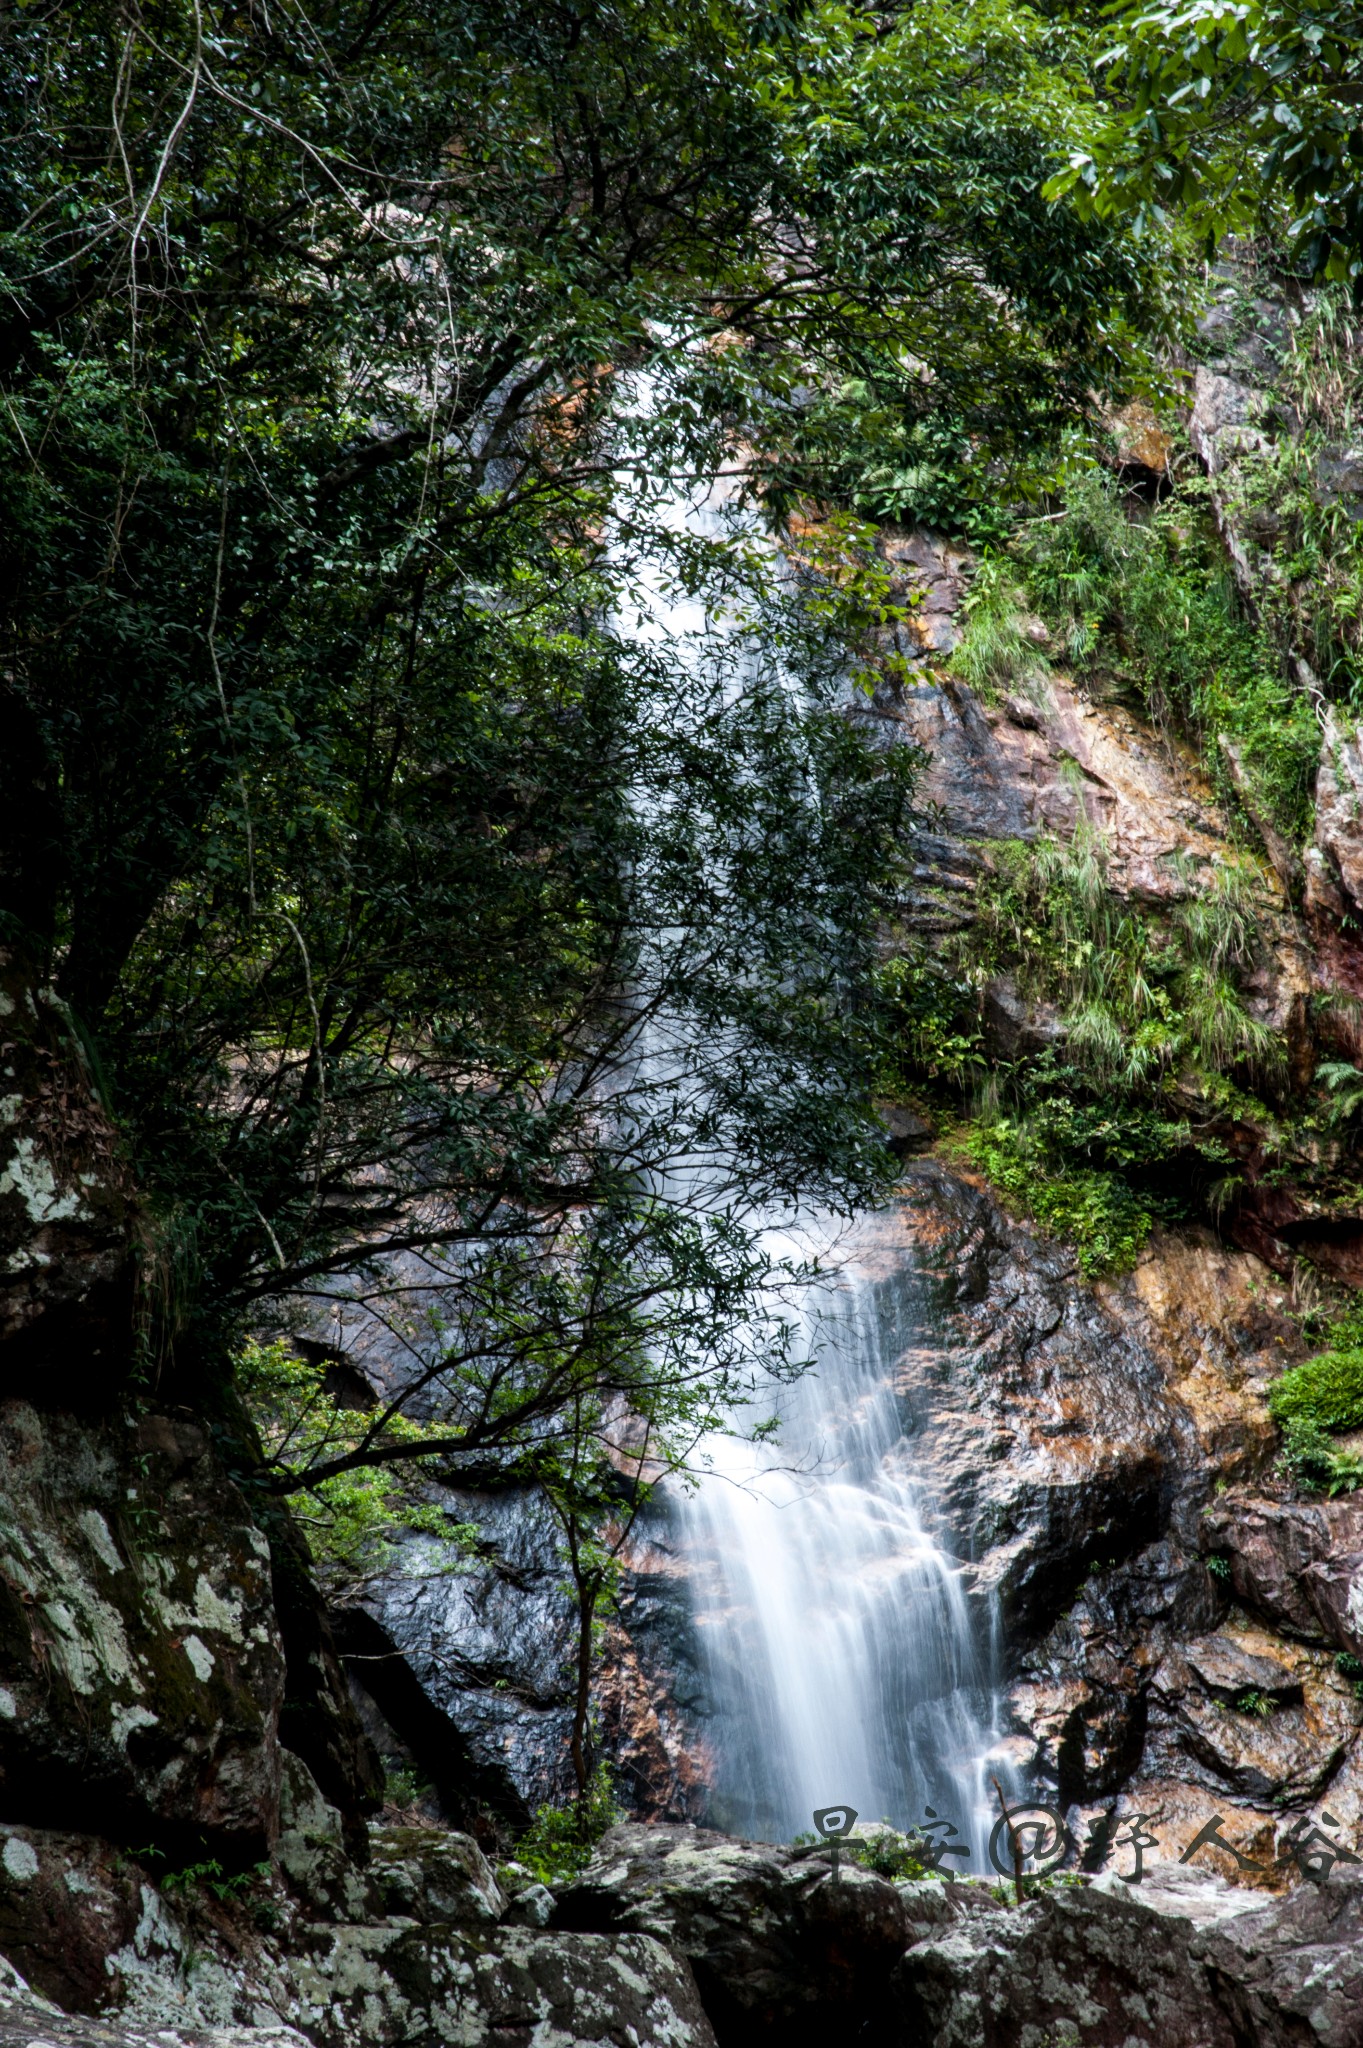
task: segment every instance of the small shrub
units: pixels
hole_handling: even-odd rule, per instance
[[[1311,1418],[1297,1416],[1288,1419],[1284,1427],[1284,1445],[1280,1460],[1282,1466],[1305,1490],[1326,1493],[1332,1497],[1344,1492],[1351,1492],[1363,1485],[1363,1457],[1339,1449],[1318,1422]]]
[[[923,1859],[926,1845],[921,1838],[890,1830],[887,1823],[886,1831],[868,1838],[851,1838],[843,1846],[843,1853],[860,1866],[890,1880],[909,1880],[932,1876],[950,1877],[953,1873],[933,1870]]]
[[[1136,1261],[1153,1225],[1153,1216],[1120,1174],[1067,1163],[1053,1170],[1038,1155],[1038,1141],[1025,1122],[1001,1117],[967,1127],[957,1140],[961,1150],[995,1185],[1011,1206],[1034,1219],[1045,1231],[1074,1245],[1082,1274],[1089,1279],[1108,1273],[1128,1270]]]
[[[592,1776],[585,1799],[566,1805],[545,1804],[538,1809],[530,1828],[515,1847],[515,1859],[531,1871],[538,1880],[548,1886],[564,1883],[585,1869],[594,1847],[607,1830],[624,1817],[617,1801],[613,1778],[608,1766],[601,1764]]]
[[[386,1802],[402,1809],[410,1808],[433,1789],[429,1781],[421,1777],[413,1766],[390,1761],[386,1766],[384,1791]]]
[[[1293,1421],[1310,1422],[1323,1431],[1341,1431],[1363,1426],[1363,1348],[1329,1350],[1286,1372],[1269,1391],[1269,1408],[1275,1419],[1284,1424]]]
[[[237,1900],[248,1894],[270,1875],[269,1862],[261,1862],[243,1872],[227,1877],[219,1860],[209,1859],[166,1874],[159,1879],[162,1892],[189,1894],[202,1886],[222,1902]]]
[[[917,954],[888,960],[876,972],[877,991],[886,1007],[892,1041],[883,1056],[879,1085],[893,1096],[912,1083],[925,1081],[958,1088],[986,1064],[977,995],[968,983],[952,976],[937,962]]]

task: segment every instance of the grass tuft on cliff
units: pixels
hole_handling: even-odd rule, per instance
[[[1335,1441],[1341,1433],[1363,1428],[1363,1308],[1355,1308],[1337,1321],[1331,1334],[1341,1342],[1287,1372],[1269,1389],[1269,1410],[1284,1430],[1283,1466],[1307,1491],[1323,1491],[1333,1496],[1363,1486],[1363,1458]]]

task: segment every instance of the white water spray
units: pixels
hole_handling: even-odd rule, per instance
[[[834,1280],[809,1290],[802,1319],[807,1372],[778,1391],[779,1439],[759,1445],[719,1437],[707,1444],[711,1470],[678,1512],[680,1543],[695,1585],[695,1617],[711,1709],[707,1730],[714,1765],[711,1818],[726,1831],[777,1841],[810,1829],[813,1809],[846,1802],[866,1820],[886,1819],[902,1828],[936,1818],[956,1824],[951,1843],[972,1853],[945,1861],[946,1870],[985,1869],[985,1844],[997,1812],[994,1776],[1011,1792],[1015,1783],[1000,1746],[991,1622],[966,1598],[961,1569],[926,1529],[893,1379],[896,1359],[923,1335],[930,1310],[908,1255],[890,1277],[871,1277],[850,1261]]]
[[[679,1503],[677,1533],[695,1592],[695,1616],[711,1711],[706,1730],[714,1763],[709,1817],[719,1828],[758,1839],[785,1840],[810,1828],[813,1810],[848,1803],[865,1819],[916,1827],[934,1818],[954,1824],[946,1870],[985,1869],[985,1845],[998,1810],[995,1780],[1011,1794],[1018,1787],[999,1738],[993,1624],[966,1596],[960,1567],[926,1530],[894,1384],[894,1362],[924,1330],[928,1309],[908,1249],[893,1276],[874,1278],[844,1257],[835,1276],[804,1291],[795,1350],[810,1369],[771,1390],[780,1434],[761,1445],[718,1435],[701,1448],[708,1469],[696,1492]],[[645,602],[631,629],[685,653],[726,628],[661,575],[644,574]],[[719,533],[725,519],[725,492],[717,490],[654,511],[679,530]],[[658,1073],[688,1065],[684,1045],[665,1048],[657,1020],[635,1050]],[[820,1228],[808,1216],[782,1228],[797,1266],[819,1252]],[[704,1204],[704,1168],[691,1161],[675,1169]]]

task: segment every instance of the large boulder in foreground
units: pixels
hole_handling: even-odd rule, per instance
[[[486,1932],[397,1925],[319,1930],[313,1954],[290,1959],[298,2022],[311,2038],[333,2048],[405,2048],[412,2042],[449,2044],[451,2048],[629,2048],[714,2048],[715,2038],[685,1961],[644,1935],[549,1934],[511,1927]]]
[[[893,1883],[851,1866],[835,1878],[826,1855],[737,1841],[684,1826],[613,1829],[581,1880],[561,1892],[557,1927],[524,1926],[471,1839],[436,1830],[378,1829],[369,1865],[338,1886],[327,1859],[345,1859],[339,1816],[292,1787],[278,1874],[258,1881],[252,1900],[213,1886],[161,1885],[91,1838],[0,1829],[0,1951],[22,1967],[32,1992],[0,1962],[0,2048],[455,2048],[797,2048],[868,2041],[880,2048],[1363,2048],[1363,1866],[1342,1864],[1271,1899],[1202,1872],[1155,1864],[1139,1883],[1059,1877],[1017,1906],[1009,1886],[930,1879]],[[304,1868],[297,1856],[321,1830],[322,1863]]]
[[[1018,2048],[1019,2043],[1063,2044],[1065,2048],[1302,2048],[1359,2048],[1363,2041],[1363,1873],[1336,1869],[1324,1884],[1307,1884],[1266,1906],[1252,1893],[1183,1873],[1162,1873],[1137,1886],[1109,1878],[1088,1886],[1057,1886],[1017,1910],[996,1905],[979,1887],[947,1887],[943,1922],[908,1950],[895,1976],[902,2041],[931,2042],[933,2048]]]
[[[835,1881],[826,1857],[731,1840],[692,1828],[626,1826],[608,1833],[583,1878],[559,1897],[560,1921],[646,1931],[687,1956],[723,2048],[871,2038],[884,2048],[1181,2048],[1363,2048],[1363,1869],[1338,1863],[1326,1879],[1272,1899],[1208,1875],[1158,1867],[1139,1884],[1061,1878],[1019,1906],[1008,1902],[1008,1887],[928,1880],[892,1884],[847,1866]]]
[[[826,1855],[807,1857],[781,1846],[742,1842],[690,1826],[623,1825],[608,1831],[581,1880],[561,1893],[555,1918],[558,1927],[626,1930],[651,1936],[687,1957],[720,2040],[749,2045],[852,2038],[860,2026],[885,2026],[889,1980],[911,1934],[904,1903],[894,1884],[848,1864],[834,1882]]]

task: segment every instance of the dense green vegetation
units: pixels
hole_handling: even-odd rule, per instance
[[[891,1090],[918,1075],[964,1113],[955,1140],[1015,1204],[1076,1246],[1087,1275],[1131,1265],[1155,1219],[1216,1213],[1235,1189],[1229,1126],[1246,1114],[1270,1125],[1284,1079],[1285,1047],[1247,1008],[1243,985],[1260,957],[1266,890],[1251,824],[1239,862],[1170,878],[1186,887],[1171,911],[1142,907],[1119,896],[1109,883],[1107,844],[1081,811],[1072,839],[994,844],[966,931],[882,975],[900,1018],[901,1067],[887,1076]],[[1111,476],[1094,466],[1074,479],[1059,516],[1023,522],[1007,549],[985,558],[972,592],[965,636],[952,665],[983,694],[1043,686],[1054,659],[1101,697],[1127,697],[1144,716],[1195,738],[1234,810],[1248,777],[1263,809],[1296,842],[1304,835],[1320,734],[1308,701],[1287,684],[1265,627],[1247,621],[1200,517],[1196,488],[1136,522],[1124,511]],[[1056,1045],[1008,1061],[988,1053],[977,991],[1000,977],[1054,1018]],[[1029,606],[1048,628],[1044,652],[1022,626]],[[1220,741],[1233,743],[1241,778],[1231,781]]]
[[[958,1122],[957,1141],[1013,1202],[1076,1246],[1088,1274],[1130,1265],[1155,1218],[1222,1218],[1243,1186],[1228,1143],[1237,1125],[1260,1132],[1271,1168],[1304,1174],[1334,1199],[1310,1153],[1320,1133],[1336,1151],[1363,1100],[1357,1068],[1324,1048],[1311,1083],[1289,1068],[1287,1045],[1250,1014],[1243,990],[1259,966],[1278,888],[1300,891],[1325,703],[1347,722],[1355,715],[1362,560],[1347,496],[1322,486],[1355,424],[1360,375],[1355,326],[1339,288],[1328,286],[1263,340],[1264,308],[1292,298],[1281,249],[1239,252],[1216,336],[1221,349],[1248,333],[1269,358],[1271,406],[1215,484],[1220,510],[1272,560],[1251,598],[1237,582],[1204,477],[1187,448],[1175,450],[1176,489],[1150,508],[1125,493],[1100,436],[1071,445],[1056,481],[1058,503],[1039,516],[1022,509],[1006,537],[984,553],[967,600],[967,630],[951,666],[984,697],[1043,695],[1053,666],[1192,749],[1241,835],[1241,853],[1216,871],[1169,873],[1184,902],[1159,912],[1120,901],[1107,886],[1105,845],[1081,818],[1073,842],[995,847],[970,931],[892,973],[907,1064],[886,1078],[891,1091],[917,1071]],[[1052,1006],[1058,1048],[1007,1062],[987,1055],[975,991],[1002,973],[1028,1002]],[[1347,1207],[1356,1177],[1342,1170],[1336,1192]]]
[[[1109,95],[1088,150],[1079,150],[1049,190],[1085,194],[1099,215],[1132,208],[1138,216],[1173,217],[1214,245],[1228,228],[1284,226],[1304,275],[1357,282],[1363,274],[1363,130],[1358,123],[1356,88],[1363,51],[1363,19],[1350,0],[1153,0],[1106,9],[1112,27],[1101,59]]]
[[[611,1568],[593,1533],[623,1464],[661,1469],[786,1357],[779,1270],[758,1228],[770,1209],[806,1200],[846,1211],[875,1198],[891,1171],[870,1099],[885,1013],[876,985],[879,902],[894,890],[917,778],[914,750],[879,751],[841,711],[848,673],[875,676],[888,597],[864,515],[930,516],[986,534],[1002,498],[1035,489],[1064,432],[1140,369],[1133,336],[1164,329],[1177,281],[1162,247],[1040,195],[1082,137],[1092,90],[1086,37],[999,0],[964,8],[625,0],[204,10],[196,0],[36,0],[0,22],[0,436],[2,440],[0,906],[5,938],[56,991],[85,1043],[144,1197],[148,1236],[145,1377],[197,1399],[229,1379],[241,1346],[364,1307],[405,1361],[372,1409],[327,1403],[323,1376],[268,1349],[244,1353],[270,1486],[300,1496],[335,1567],[362,1572],[436,1470],[538,1482],[562,1524],[588,1648]],[[731,487],[703,519],[680,516],[720,471]],[[799,537],[784,575],[770,536]]]
[[[1194,485],[1133,521],[1094,460],[1102,408],[1159,381],[1152,350],[1175,339],[1194,269],[1187,226],[1228,219],[1241,113],[1286,74],[1301,115],[1246,127],[1270,190],[1305,190],[1293,133],[1311,137],[1320,219],[1281,228],[1300,271],[1352,274],[1354,142],[1329,96],[1352,30],[1344,17],[1196,17],[1180,63],[1214,61],[1203,116],[1170,115],[1172,176],[1136,133],[1179,82],[1149,17],[1133,22],[1119,73],[1139,120],[1103,98],[1103,41],[1085,12],[989,1],[876,8],[840,0],[460,0],[205,10],[197,0],[33,0],[0,21],[0,639],[0,937],[66,1005],[119,1130],[147,1217],[144,1381],[252,1405],[268,1486],[297,1497],[331,1568],[362,1576],[395,1530],[434,1528],[433,1477],[536,1484],[559,1523],[580,1616],[581,1684],[616,1563],[602,1524],[789,1361],[780,1292],[799,1283],[761,1236],[773,1209],[871,1203],[893,1175],[872,1097],[926,1088],[951,1104],[961,1146],[1097,1271],[1130,1262],[1156,1215],[1214,1212],[1234,1188],[1227,1121],[1272,1123],[1283,1103],[1282,1057],[1243,997],[1256,957],[1255,834],[1302,840],[1322,695],[1347,705],[1358,680],[1357,533],[1311,484],[1323,448],[1354,416],[1356,369],[1336,296],[1290,342],[1294,431],[1236,483],[1272,516],[1293,591],[1308,581],[1315,697],[1283,670],[1303,613],[1248,615]],[[984,691],[1018,688],[1049,658],[1195,740],[1245,828],[1247,860],[1161,918],[1117,903],[1096,838],[998,849],[971,930],[953,950],[885,929],[900,888],[921,763],[845,716],[847,689],[893,675],[891,590],[873,527],[927,520],[982,550],[958,671]],[[372,1406],[351,1407],[277,1340],[361,1309],[388,1333],[390,1373]],[[1002,975],[1062,1021],[1051,1053],[1003,1062],[987,1051],[978,991]],[[584,1819],[596,1779],[582,1691],[574,1742]]]
[[[862,1202],[885,1176],[867,1096],[874,879],[901,839],[914,762],[871,752],[829,695],[878,598],[839,527],[830,577],[806,522],[804,588],[777,587],[751,526],[679,527],[673,501],[746,441],[749,485],[775,515],[824,482],[823,454],[871,389],[912,435],[968,432],[977,470],[1045,442],[1119,364],[1119,330],[1145,275],[1128,241],[1036,198],[1086,87],[1079,71],[1005,6],[876,20],[855,10],[619,6],[291,10],[265,18],[32,7],[4,25],[5,517],[6,917],[88,1042],[157,1217],[162,1349],[205,1371],[237,1327],[358,1293],[401,1322],[392,1259],[420,1251],[430,1284],[418,1390],[445,1404],[447,1452],[527,1447],[582,1397],[628,1402],[658,1440],[716,1411],[752,1372],[752,1342],[735,1339],[769,1270],[750,1223],[772,1201]],[[659,585],[697,606],[694,644],[635,629]],[[312,1479],[408,1455],[381,1416]],[[1014,103],[1019,65],[1034,89],[1025,120]]]
[[[595,1768],[585,1794],[571,1806],[547,1804],[538,1809],[530,1827],[516,1844],[515,1859],[539,1882],[550,1886],[571,1881],[585,1869],[596,1843],[607,1830],[623,1818],[609,1766],[601,1762]]]

